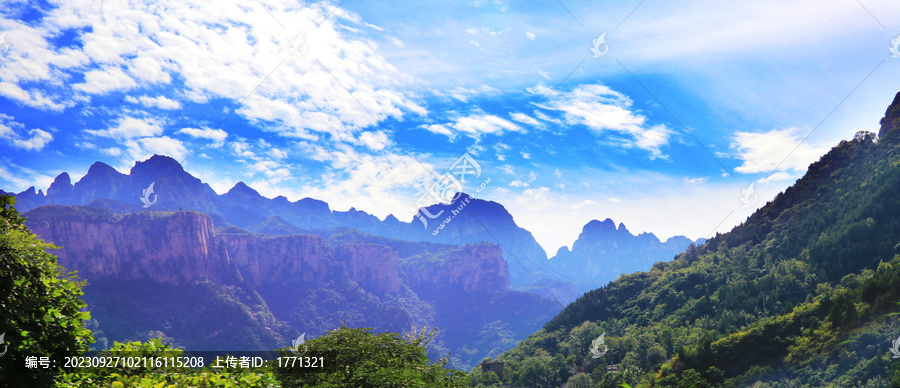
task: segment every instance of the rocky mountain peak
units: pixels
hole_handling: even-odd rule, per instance
[[[87,173],[84,178],[96,176],[113,175],[125,175],[120,173],[116,170],[110,166],[102,162],[99,161],[92,164],[89,169]]]
[[[152,157],[142,162],[136,162],[134,167],[131,169],[130,174],[133,177],[140,177],[151,176],[155,177],[160,176],[165,176],[174,173],[180,173],[185,172],[182,166],[174,159],[170,157],[161,155],[153,155]]]
[[[67,172],[63,172],[56,177],[53,182],[50,186],[47,191],[47,196],[54,196],[67,195],[72,191],[73,187],[70,177]]]
[[[607,218],[603,221],[593,220],[586,224],[583,228],[582,233],[583,235],[594,236],[607,234],[612,233],[617,231],[615,223],[612,219]]]
[[[900,92],[898,92],[890,106],[886,109],[885,117],[881,119],[880,123],[881,125],[878,135],[880,137],[891,131],[900,127]]]
[[[261,196],[258,191],[250,187],[243,182],[239,180],[225,195],[233,195],[252,196],[256,197]]]

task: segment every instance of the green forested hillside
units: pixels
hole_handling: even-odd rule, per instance
[[[893,131],[876,140],[873,133],[861,132],[851,141],[843,141],[810,167],[805,176],[730,232],[716,236],[700,247],[693,246],[669,262],[656,263],[650,271],[625,275],[602,288],[588,292],[516,348],[497,357],[506,364],[501,378],[474,368],[471,374],[475,384],[541,387],[571,380],[570,386],[652,386],[656,387],[769,386],[894,386],[900,382],[894,375],[900,361],[891,359],[892,340],[900,336],[900,320],[895,315],[900,309],[900,172],[900,133]],[[600,353],[608,346],[608,352],[595,359],[590,352],[591,342],[605,332],[604,344],[597,347]],[[615,364],[618,373],[607,373],[608,364]]]

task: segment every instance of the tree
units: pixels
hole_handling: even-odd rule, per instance
[[[662,363],[668,358],[665,350],[662,346],[658,345],[654,345],[647,351],[646,360],[648,366],[656,366]]]
[[[324,358],[325,368],[320,372],[297,373],[289,368],[276,368],[276,375],[284,387],[423,387],[469,387],[470,383],[468,375],[463,372],[443,368],[448,361],[445,357],[435,363],[430,362],[426,354],[426,345],[436,336],[436,328],[427,334],[424,328],[418,334],[402,337],[396,333],[372,333],[370,328],[350,328],[343,326],[338,329],[330,331],[325,336],[305,341],[308,348],[307,357],[320,357]],[[286,356],[294,355],[286,352]]]
[[[584,373],[578,373],[568,379],[567,384],[567,388],[593,388],[593,382],[590,376]]]
[[[541,357],[532,357],[525,360],[520,369],[520,381],[518,385],[521,385],[535,387],[547,387],[553,382],[553,372],[548,365],[551,357],[545,356]]]
[[[89,313],[82,310],[87,306],[81,298],[84,282],[76,281],[74,272],[65,272],[57,263],[55,256],[44,251],[57,248],[37,238],[24,224],[24,219],[14,207],[15,198],[4,194],[0,198],[0,312],[0,332],[4,337],[7,354],[0,358],[0,387],[31,387],[48,385],[57,373],[53,368],[44,373],[15,373],[17,369],[24,367],[26,356],[59,358],[64,355],[78,355],[83,353],[93,341],[92,333],[82,325],[84,321],[90,319]]]

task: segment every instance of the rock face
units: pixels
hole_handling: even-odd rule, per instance
[[[408,281],[413,290],[421,290],[429,292],[437,285],[458,290],[467,293],[490,293],[507,290],[510,283],[508,268],[499,246],[488,244],[470,244],[441,257],[439,262],[414,265],[404,271],[408,274]]]
[[[898,92],[892,103],[887,109],[884,118],[882,118],[880,122],[881,126],[878,135],[880,137],[897,128],[900,127],[900,92]]]
[[[78,270],[82,277],[89,278],[98,276],[131,279],[148,278],[155,281],[177,284],[208,280],[225,284],[232,284],[240,278],[224,246],[216,239],[211,218],[196,212],[183,211],[164,217],[141,215],[130,216],[115,223],[97,219],[72,220],[61,222],[47,220],[43,221],[28,222],[29,229],[46,241],[51,242],[63,248],[52,252],[58,256],[60,264],[69,269]]]
[[[398,254],[385,246],[373,244],[350,244],[330,248],[320,236],[296,235],[269,237],[247,234],[225,234],[217,236],[210,217],[193,211],[181,211],[167,216],[156,213],[142,213],[120,217],[98,209],[88,216],[78,211],[86,208],[54,205],[40,208],[30,214],[28,225],[38,236],[63,248],[53,253],[58,255],[60,264],[70,269],[78,270],[84,278],[105,277],[129,280],[146,278],[158,282],[180,284],[209,280],[217,283],[232,284],[243,279],[254,285],[295,283],[318,284],[326,282],[335,270],[343,270],[363,289],[378,294],[397,294],[400,290]]]
[[[110,341],[139,338],[150,331],[163,330],[177,342],[206,349],[262,349],[288,345],[287,340],[303,332],[319,335],[344,323],[356,327],[372,327],[379,331],[403,332],[413,325],[448,327],[441,339],[453,353],[476,345],[479,350],[458,360],[460,368],[470,368],[485,351],[510,346],[536,330],[560,308],[554,301],[529,293],[510,291],[509,269],[499,246],[485,243],[467,245],[463,247],[426,243],[402,242],[369,235],[361,239],[344,230],[324,237],[300,234],[269,237],[232,227],[215,230],[212,217],[194,211],[133,213],[122,216],[93,206],[47,205],[26,212],[26,225],[39,236],[64,248],[54,251],[63,267],[76,270],[89,283],[84,294]],[[498,322],[507,322],[509,329],[499,338],[487,329]],[[67,187],[63,176],[53,190]]]
[[[400,291],[399,270],[399,259],[398,254],[387,247],[374,244],[349,244],[336,247],[334,251],[335,260],[343,265],[350,278],[366,290],[378,294],[395,294]]]
[[[223,235],[218,238],[227,249],[230,256],[248,281],[257,286],[264,283],[284,283],[297,281],[306,283],[321,282],[326,278],[326,267],[331,265],[330,260],[331,252],[320,237],[307,235],[296,235],[265,238],[249,235]]]

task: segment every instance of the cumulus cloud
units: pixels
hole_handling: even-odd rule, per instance
[[[331,168],[323,174],[320,180],[303,188],[304,194],[316,198],[328,198],[334,209],[346,209],[352,206],[363,209],[370,209],[379,217],[385,217],[393,210],[415,208],[416,198],[411,198],[402,188],[421,188],[419,196],[423,194],[428,185],[434,182],[430,172],[435,168],[427,163],[423,164],[412,155],[387,154],[379,155],[364,154],[347,145],[340,145],[336,148],[326,148],[314,143],[303,143],[302,148],[312,159],[328,164]],[[414,210],[410,210],[406,214],[394,213],[401,217],[412,217]]]
[[[742,164],[734,170],[745,174],[760,173],[769,173],[777,171],[786,171],[801,172],[828,151],[829,147],[801,142],[808,132],[792,127],[784,129],[773,129],[766,132],[753,133],[749,132],[736,132],[732,138],[731,148],[735,150],[737,158],[742,159]],[[773,180],[781,180],[783,176],[775,176]]]
[[[39,151],[53,140],[53,135],[46,131],[38,128],[28,129],[21,123],[15,121],[13,117],[0,113],[0,139],[4,139],[14,147],[30,151]]]
[[[650,152],[652,158],[662,156],[661,149],[667,145],[673,132],[663,124],[651,125],[647,123],[646,117],[632,109],[632,99],[601,84],[579,85],[571,91],[554,92],[547,87],[541,86],[528,89],[532,93],[549,97],[547,101],[538,106],[543,109],[564,112],[565,122],[570,125],[583,125],[591,129],[600,136],[613,132],[625,137],[625,141],[615,142],[627,147],[636,147]]]
[[[6,38],[17,43],[7,54],[10,60],[0,62],[0,95],[28,106],[46,110],[59,111],[76,102],[88,103],[113,92],[124,92],[141,97],[131,97],[149,109],[179,109],[182,105],[171,95],[146,96],[149,90],[158,91],[178,80],[179,95],[199,104],[222,99],[241,104],[236,112],[267,130],[295,137],[310,138],[309,132],[329,133],[337,141],[353,141],[356,132],[389,118],[401,118],[407,112],[426,114],[426,110],[402,89],[413,80],[398,71],[379,54],[376,45],[350,26],[375,27],[362,22],[358,16],[325,2],[306,4],[285,0],[267,1],[265,5],[234,0],[223,3],[187,3],[173,0],[128,2],[115,0],[98,3],[86,3],[80,0],[59,1],[34,23],[23,24]],[[291,55],[292,42],[301,33],[305,33],[308,52],[301,56]],[[81,45],[56,46],[55,38],[62,34],[73,34]],[[29,47],[26,52],[15,47]]]
[[[218,129],[185,127],[177,132],[196,138],[205,139],[212,141],[212,146],[217,148],[222,146],[228,135],[224,130]]]
[[[454,131],[476,139],[486,134],[500,134],[504,132],[516,132],[524,130],[520,126],[510,121],[495,115],[480,113],[476,113],[466,116],[459,116],[453,119],[453,121],[437,126],[432,125],[425,127],[430,131],[453,137]]]
[[[392,143],[385,132],[379,131],[376,132],[363,132],[359,137],[359,143],[374,151],[379,151],[384,149]]]
[[[85,130],[90,134],[98,136],[125,139],[130,139],[144,137],[157,136],[162,134],[164,129],[162,123],[159,119],[151,118],[140,118],[125,116],[117,119],[116,124],[105,129],[101,130]]]
[[[137,139],[131,139],[124,142],[125,147],[130,158],[134,160],[144,160],[155,154],[166,155],[181,161],[187,154],[187,150],[181,141],[165,136],[161,137],[149,137]]]
[[[166,110],[171,110],[180,109],[182,106],[178,101],[164,97],[165,96],[151,97],[144,95],[136,98],[130,96],[126,97],[126,102],[139,103],[148,108],[156,108]]]
[[[520,123],[539,127],[542,125],[539,121],[526,114],[519,112],[513,112],[515,113],[510,113],[510,117],[514,120]]]

